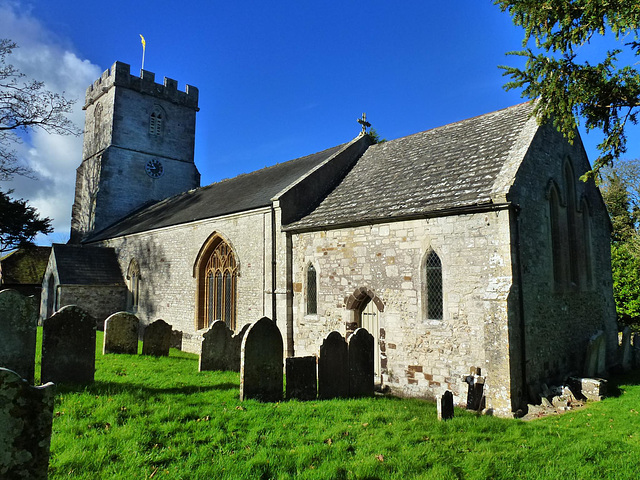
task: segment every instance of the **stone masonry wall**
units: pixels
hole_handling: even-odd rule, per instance
[[[588,338],[600,330],[606,331],[609,364],[613,363],[616,344],[615,306],[613,300],[610,255],[609,219],[602,199],[593,181],[583,182],[578,177],[591,168],[579,138],[572,147],[553,128],[545,127],[538,132],[518,173],[518,179],[510,194],[510,200],[520,205],[519,222],[523,286],[523,302],[526,326],[526,378],[535,396],[542,382],[551,383],[562,381],[569,374],[582,374]],[[562,251],[562,257],[574,255],[579,265],[580,277],[577,284],[558,286],[554,280],[550,211],[548,193],[551,180],[555,183],[560,195],[560,214],[564,239],[569,239],[568,226],[562,219],[567,213],[568,194],[563,175],[563,167],[569,158],[574,172],[575,202],[579,210],[582,199],[588,202],[590,238],[588,248],[590,265],[586,265],[579,246]],[[577,238],[585,236],[583,226],[583,212],[577,211]],[[589,284],[585,273],[589,269],[592,279]]]
[[[144,325],[160,318],[172,325],[173,329],[183,331],[183,349],[198,354],[200,337],[196,329],[195,309],[196,301],[196,280],[194,276],[194,266],[200,250],[209,238],[215,233],[220,234],[234,250],[238,266],[236,305],[237,310],[236,327],[238,331],[244,324],[253,322],[265,315],[271,317],[271,214],[268,208],[247,213],[202,221],[182,226],[176,226],[104,241],[103,245],[115,248],[123,272],[127,272],[131,261],[135,259],[140,266],[139,303],[136,313]]]
[[[69,305],[77,305],[84,309],[96,320],[96,324],[99,329],[103,329],[104,322],[111,314],[124,309],[126,305],[126,288],[122,286],[96,285],[61,285],[58,290],[59,294],[59,308]]]
[[[345,307],[345,299],[360,287],[366,287],[384,303],[384,311],[380,313],[379,335],[382,357],[382,381],[397,393],[414,396],[435,397],[447,389],[453,391],[456,403],[466,403],[467,384],[462,381],[472,366],[481,367],[486,379],[487,404],[497,412],[505,414],[511,412],[507,303],[512,281],[509,212],[503,211],[389,223],[362,227],[293,234],[293,289],[295,352],[297,356],[318,354],[322,339],[333,329],[345,334],[350,313]],[[443,271],[444,313],[442,321],[427,319],[423,296],[424,283],[423,262],[431,248],[440,256]],[[318,273],[318,315],[305,315],[306,268],[311,261]]]

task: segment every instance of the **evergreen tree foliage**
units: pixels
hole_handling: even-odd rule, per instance
[[[576,116],[582,117],[586,130],[601,129],[604,137],[598,146],[600,154],[588,176],[594,175],[605,165],[610,165],[626,151],[625,126],[637,123],[640,106],[640,73],[637,62],[627,66],[619,60],[622,54],[640,57],[640,44],[638,37],[640,22],[640,7],[638,1],[620,0],[601,1],[585,0],[495,0],[495,4],[512,16],[514,23],[524,29],[523,51],[510,53],[526,58],[525,68],[504,66],[505,75],[512,79],[504,87],[508,89],[523,89],[523,96],[537,100],[534,111],[541,122],[550,121],[571,141],[576,135]],[[590,44],[599,37],[605,37],[615,43],[616,47],[594,62],[596,51]]]
[[[5,194],[0,191],[0,253],[33,244],[34,237],[40,233],[47,234],[52,232],[51,220],[47,217],[41,219],[35,208],[27,205],[26,201],[20,199],[16,200],[10,198],[11,190]]]

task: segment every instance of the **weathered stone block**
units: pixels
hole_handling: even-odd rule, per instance
[[[50,383],[37,387],[31,386],[15,372],[0,367],[0,478],[9,480],[18,479],[33,479],[38,480],[47,478],[54,400],[54,385]]]
[[[37,307],[34,297],[26,297],[13,290],[2,290],[0,294],[0,366],[7,368],[16,372],[30,383],[34,382],[35,355],[36,343]]]
[[[43,322],[43,335],[41,373],[42,382],[66,383],[86,383],[93,382],[95,370],[96,328],[95,319],[85,311],[79,307],[72,305],[64,307]]]
[[[281,334],[274,322],[267,317],[263,317],[249,327],[242,343],[241,354],[240,389],[240,400],[255,399],[263,401],[281,401],[283,396],[283,352],[284,348]]]
[[[112,315],[105,320],[104,325],[103,355],[111,353],[136,355],[138,351],[138,338],[139,320],[135,315],[127,312],[119,312]]]

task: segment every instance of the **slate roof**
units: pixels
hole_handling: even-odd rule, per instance
[[[113,225],[97,233],[87,240],[91,242],[150,230],[254,209],[271,205],[272,198],[303,175],[341,150],[347,144],[343,144],[317,153],[278,164],[256,171],[182,193],[141,209]]]
[[[439,211],[492,204],[491,190],[498,175],[509,158],[509,154],[531,114],[532,105],[528,102],[506,109],[372,146],[368,149],[341,183],[327,196],[315,210],[298,221],[285,226],[285,230],[301,230],[352,224],[359,224],[388,219],[434,214]]]
[[[70,245],[54,244],[53,248],[60,284],[91,285],[125,285],[122,273],[118,263],[114,248],[95,247],[78,245]]]

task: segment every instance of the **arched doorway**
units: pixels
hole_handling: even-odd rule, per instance
[[[374,338],[374,370],[376,378],[380,379],[383,366],[382,358],[385,353],[381,342],[380,313],[384,311],[384,305],[378,296],[371,290],[362,286],[346,299],[345,304],[347,309],[352,312],[346,326],[346,331],[347,337],[357,329],[361,327],[366,329]]]

